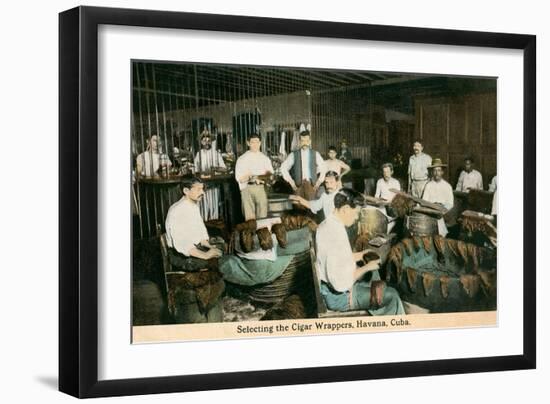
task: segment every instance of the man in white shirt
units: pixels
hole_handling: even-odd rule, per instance
[[[213,168],[218,167],[224,168],[226,167],[221,153],[212,146],[212,139],[210,133],[206,130],[201,133],[201,150],[197,152],[194,160],[195,172],[205,176],[210,174],[210,172]],[[215,186],[207,188],[203,199],[199,205],[204,220],[214,220],[219,218],[220,191],[219,186]]]
[[[444,207],[447,212],[454,206],[454,197],[453,190],[450,184],[443,179],[443,167],[446,167],[439,158],[435,158],[429,168],[432,170],[432,179],[426,185],[422,197],[426,201],[439,204]],[[439,218],[438,221],[438,231],[441,236],[445,237],[448,232],[447,227],[443,218]]]
[[[138,177],[150,177],[158,175],[158,170],[160,166],[159,140],[157,135],[152,135],[147,142],[147,146],[145,151],[137,156],[136,161],[136,173]],[[169,169],[172,164],[171,161],[167,158],[167,165]]]
[[[334,210],[334,197],[339,189],[341,188],[341,183],[339,179],[339,175],[333,171],[328,171],[325,176],[325,180],[324,184],[326,193],[322,193],[321,198],[309,201],[302,197],[297,195],[292,195],[288,198],[309,209],[314,213],[316,213],[322,209],[324,214],[325,219],[329,217]]]
[[[301,196],[308,200],[314,199],[319,186],[323,183],[326,171],[324,160],[318,152],[311,149],[311,137],[310,132],[306,130],[300,134],[300,149],[296,150],[288,155],[288,156],[282,164],[280,168],[283,179],[289,183],[296,195]]]
[[[183,179],[181,185],[183,197],[169,208],[165,222],[166,232],[166,238],[169,249],[169,257],[171,264],[187,271],[193,271],[204,269],[206,264],[204,260],[221,257],[222,252],[211,245],[210,246],[208,233],[201,216],[198,204],[204,197],[204,184],[199,178],[192,176]]]
[[[337,158],[337,151],[335,146],[329,146],[328,151],[328,158],[325,162],[325,167],[327,172],[331,171],[336,172],[341,179],[345,175],[351,171],[350,166],[341,160]]]
[[[242,209],[245,220],[258,219],[265,218],[268,213],[268,201],[264,183],[265,182],[257,177],[272,174],[274,170],[270,159],[260,151],[261,145],[261,140],[258,134],[253,133],[249,137],[247,143],[249,150],[239,157],[236,162],[235,171],[235,177],[239,185],[241,193]]]
[[[382,199],[390,203],[397,194],[390,189],[401,190],[401,186],[400,182],[396,179],[392,177],[393,173],[393,165],[390,163],[384,163],[382,166],[382,177],[377,181],[376,186],[375,197]],[[389,233],[394,228],[395,224],[394,218],[390,216],[388,211],[388,207],[381,207],[378,209],[388,217],[388,227],[387,232]]]
[[[360,208],[364,203],[364,198],[359,192],[344,188],[338,191],[334,198],[335,211],[317,228],[316,239],[316,269],[321,282],[320,291],[328,310],[345,311],[366,309],[373,315],[395,315],[404,314],[403,305],[396,290],[388,286],[384,288],[382,297],[379,307],[371,307],[371,282],[380,280],[379,272],[380,260],[371,261],[359,267],[356,263],[362,259],[367,250],[355,253],[352,252],[346,229],[354,224],[358,217]],[[367,282],[362,279],[366,273],[373,272],[371,281]]]
[[[428,168],[432,162],[431,157],[423,152],[423,144],[418,140],[413,143],[413,150],[414,154],[409,158],[408,175],[408,192],[417,197],[421,197],[425,186],[429,177]]]
[[[473,158],[468,157],[464,159],[464,168],[461,172],[456,186],[456,191],[464,192],[468,192],[473,189],[476,190],[483,190],[483,182],[481,173],[473,168],[474,162]]]
[[[375,197],[391,202],[396,195],[391,189],[401,190],[401,186],[399,181],[392,177],[393,173],[393,165],[390,163],[386,163],[382,165],[382,177],[377,181],[376,186]]]

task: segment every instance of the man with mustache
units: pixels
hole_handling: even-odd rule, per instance
[[[291,153],[281,165],[280,170],[284,179],[292,188],[296,195],[298,195],[308,200],[314,199],[319,186],[324,182],[326,170],[324,160],[318,152],[311,149],[311,137],[310,132],[306,130],[300,133],[300,148]]]
[[[333,171],[328,171],[325,176],[325,181],[324,183],[326,192],[322,194],[319,199],[309,201],[302,197],[297,195],[292,195],[288,198],[292,201],[296,202],[309,209],[314,213],[316,213],[322,209],[326,219],[334,210],[334,197],[339,189],[341,188],[341,183],[339,179],[339,175]]]
[[[423,146],[420,140],[418,140],[413,143],[413,150],[414,154],[409,158],[408,175],[408,192],[414,196],[420,198],[428,181],[429,174],[428,169],[432,162],[432,158],[423,152]]]
[[[183,197],[169,208],[165,224],[166,230],[166,238],[169,249],[169,257],[171,264],[187,271],[196,271],[205,268],[204,260],[221,257],[222,252],[209,244],[209,236],[205,225],[201,216],[198,203],[204,198],[204,185],[201,179],[194,176],[189,176],[182,179],[181,186]]]

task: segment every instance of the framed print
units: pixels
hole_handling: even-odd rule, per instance
[[[60,390],[78,397],[92,397],[535,368],[535,118],[535,36],[524,35],[186,13],[80,7],[60,13]]]

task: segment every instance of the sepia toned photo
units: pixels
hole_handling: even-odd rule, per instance
[[[387,332],[417,329],[496,326],[497,314],[497,78],[448,76],[437,74],[232,65],[136,60],[131,62],[132,91],[131,174],[132,250],[132,330],[134,343],[337,333]]]

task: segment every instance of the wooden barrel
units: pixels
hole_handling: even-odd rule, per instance
[[[432,236],[438,234],[437,219],[425,214],[418,212],[413,212],[411,215],[407,216],[407,227],[410,234],[416,236]]]
[[[295,255],[282,275],[269,284],[256,286],[249,290],[249,296],[254,302],[273,304],[281,301],[286,297],[297,291],[302,291],[306,288],[311,286],[311,262],[310,251],[306,250]]]
[[[378,234],[386,234],[388,230],[388,220],[387,216],[378,209],[373,207],[367,207],[362,209],[361,209],[359,221],[358,226],[358,233],[361,235],[367,235],[373,237]]]
[[[268,196],[268,213],[270,217],[278,217],[285,213],[285,212],[289,211],[293,209],[293,205],[289,199],[289,195],[287,194],[274,193],[269,195]]]

